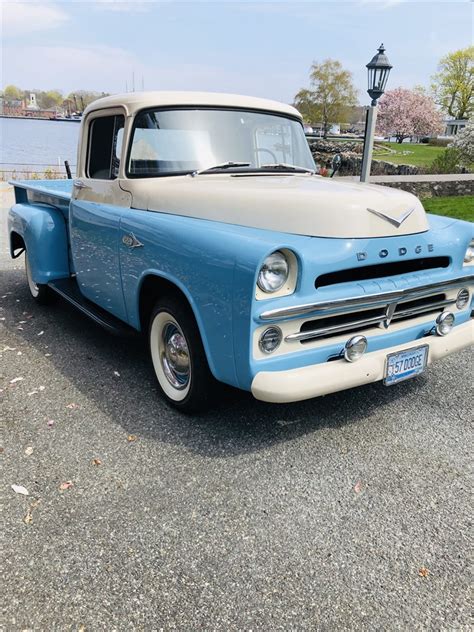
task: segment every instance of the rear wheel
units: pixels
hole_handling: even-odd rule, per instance
[[[151,357],[160,391],[169,404],[185,412],[198,412],[206,409],[216,392],[218,384],[210,372],[198,327],[190,307],[177,297],[166,297],[157,302],[152,312],[149,329],[149,344]]]
[[[29,290],[32,297],[37,303],[45,305],[50,303],[54,301],[55,295],[50,288],[46,285],[42,284],[38,284],[33,280],[31,270],[31,266],[29,260],[28,254],[29,253],[25,252],[25,266],[26,274],[28,285]]]

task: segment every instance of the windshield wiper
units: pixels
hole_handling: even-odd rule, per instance
[[[231,161],[223,163],[214,166],[199,170],[193,171],[190,175],[194,177],[201,174],[210,173],[217,170],[221,170],[237,167],[248,167],[252,163],[246,162],[238,162]]]
[[[315,171],[311,169],[289,164],[285,163],[272,163],[268,164],[260,165],[259,169],[271,169],[285,171],[297,171],[306,173],[315,174]]]

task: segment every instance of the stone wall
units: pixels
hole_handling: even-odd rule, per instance
[[[423,198],[432,197],[457,196],[474,196],[474,179],[464,180],[438,180],[434,175],[432,180],[428,180],[418,181],[409,179],[405,180],[401,179],[397,180],[386,180],[382,179],[376,181],[370,180],[375,184],[397,188],[407,191]]]
[[[309,140],[309,145],[314,159],[317,164],[330,168],[332,159],[335,154],[341,155],[341,166],[339,172],[340,176],[349,175],[359,175],[361,171],[363,147],[363,143],[359,141],[333,141],[322,139]],[[419,173],[419,168],[411,165],[400,165],[380,160],[372,160],[371,173],[375,175],[415,175]]]

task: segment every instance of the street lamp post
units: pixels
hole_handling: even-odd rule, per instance
[[[390,71],[392,67],[386,55],[384,47],[382,43],[378,50],[378,52],[366,66],[368,70],[368,93],[372,100],[367,112],[366,121],[363,156],[361,170],[361,182],[368,182],[371,168],[372,154],[377,114],[377,100],[383,95]]]

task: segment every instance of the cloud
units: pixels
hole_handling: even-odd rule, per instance
[[[8,38],[33,32],[47,30],[56,28],[62,25],[69,20],[69,16],[59,6],[49,3],[42,4],[34,2],[19,2],[7,1],[2,3],[1,16],[3,24],[2,29],[4,38]]]
[[[391,8],[402,4],[406,4],[407,0],[359,0],[360,4],[365,5],[371,5],[377,10],[383,10]]]
[[[124,49],[102,45],[84,47],[80,46],[45,46],[19,46],[3,47],[3,78],[5,84],[12,83],[29,88],[44,88],[56,86],[67,92],[81,88],[102,91],[124,91],[126,77],[130,79],[134,71],[137,77],[144,73],[144,68],[138,57]]]
[[[150,10],[153,6],[157,4],[157,0],[95,0],[94,7],[97,10],[104,10],[117,12],[142,13]]]
[[[3,85],[14,84],[30,90],[56,88],[66,93],[81,89],[119,93],[131,88],[133,73],[137,90],[141,89],[143,76],[145,90],[190,90],[240,93],[289,101],[306,79],[306,71],[303,67],[299,75],[292,64],[274,66],[270,72],[264,59],[253,73],[243,73],[237,68],[231,68],[224,60],[215,65],[197,62],[178,61],[170,58],[165,60],[148,55],[145,62],[141,57],[121,48],[99,45],[94,47],[71,46],[5,46],[3,50]]]

